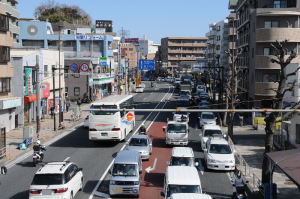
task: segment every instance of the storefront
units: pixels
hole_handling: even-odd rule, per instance
[[[16,127],[16,117],[17,119],[15,112],[16,107],[21,106],[21,98],[15,97],[14,98],[2,99],[0,101],[0,129],[2,129],[2,131],[8,132]]]

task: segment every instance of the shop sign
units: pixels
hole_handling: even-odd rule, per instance
[[[32,94],[33,93],[32,80],[32,69],[30,68],[25,68],[25,90],[24,95],[27,96]]]
[[[21,106],[21,98],[12,98],[14,99],[10,99],[2,100],[2,109],[7,109],[14,108],[20,106]]]

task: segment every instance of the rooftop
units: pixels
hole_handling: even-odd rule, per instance
[[[55,174],[60,173],[58,174],[63,174],[66,169],[71,163],[69,162],[51,162],[49,163],[48,163],[39,169],[36,174]]]
[[[172,152],[172,156],[177,157],[194,157],[194,154],[192,148],[188,147],[173,147]]]
[[[201,187],[200,178],[197,170],[195,167],[185,166],[168,166],[167,168],[166,179],[168,182],[168,184],[181,185],[200,185]]]

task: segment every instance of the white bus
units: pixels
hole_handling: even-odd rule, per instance
[[[125,140],[126,136],[133,130],[135,123],[135,116],[134,112],[120,111],[101,111],[101,109],[114,109],[133,108],[133,95],[113,95],[107,97],[92,104],[90,108],[91,110],[89,114],[89,140],[96,141],[107,140],[120,141]]]

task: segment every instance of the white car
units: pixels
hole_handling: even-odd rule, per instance
[[[235,161],[234,152],[227,141],[223,138],[219,137],[210,137],[206,144],[206,149],[204,149],[204,158],[206,165],[207,169],[218,170],[235,170]]]
[[[205,194],[189,193],[174,193],[176,194],[172,194],[171,199],[211,199],[213,198],[209,195]]]
[[[201,141],[201,147],[203,151],[206,147],[206,143],[209,138],[209,137],[220,136],[226,138],[225,134],[223,134],[219,125],[204,125],[202,129],[202,132],[200,133]]]
[[[195,162],[195,158],[194,156],[193,149],[189,147],[173,147],[170,162],[167,162],[169,166],[193,166],[198,167],[199,165],[199,163],[197,162]]]
[[[136,93],[143,93],[144,91],[144,87],[143,87],[139,85],[139,86],[136,87],[135,90]]]
[[[181,107],[179,107],[175,110],[177,110],[173,115],[173,120],[176,121],[180,121],[178,122],[184,121],[188,123],[189,121],[189,112],[185,112],[187,111],[187,108]]]
[[[45,198],[49,199],[53,198],[54,199],[73,199],[78,192],[83,189],[83,176],[82,169],[75,164],[67,161],[68,162],[54,162],[48,163],[37,171],[30,186],[29,195],[29,199],[45,199]]]
[[[204,125],[216,125],[216,118],[212,112],[202,112],[199,118],[199,125],[201,129]]]
[[[126,150],[132,150],[137,151],[140,153],[141,159],[145,160],[149,160],[150,156],[152,153],[152,143],[148,135],[133,135],[128,142],[128,143],[126,146]]]
[[[83,126],[85,128],[89,128],[89,116],[87,116],[84,121]]]

